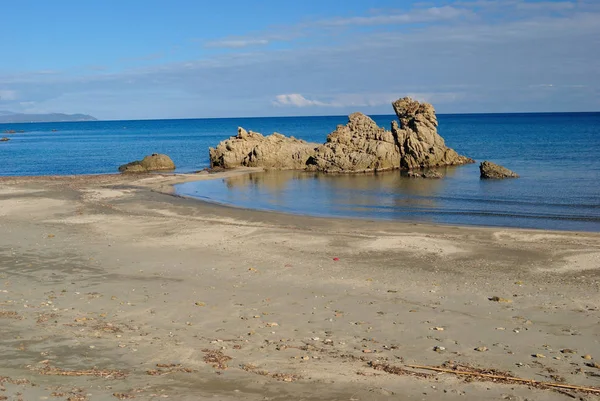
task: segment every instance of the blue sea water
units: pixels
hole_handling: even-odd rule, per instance
[[[335,176],[297,172],[279,172],[261,173],[228,179],[183,184],[177,187],[180,194],[241,207],[314,215],[478,225],[573,230],[600,231],[600,113],[542,113],[538,114],[503,114],[439,115],[439,131],[450,147],[479,161],[491,160],[518,172],[522,178],[497,181],[480,180],[477,164],[443,169],[443,180],[410,179],[397,172],[373,175]],[[0,143],[0,175],[53,175],[114,173],[119,165],[152,153],[167,153],[175,162],[179,172],[195,171],[209,166],[208,147],[236,133],[239,126],[265,133],[278,132],[321,144],[335,126],[346,122],[346,116],[320,117],[252,118],[80,122],[58,123],[0,124],[0,136],[9,136],[12,141]],[[395,116],[373,116],[380,126],[388,127]],[[1,134],[6,130],[26,131],[18,134]]]

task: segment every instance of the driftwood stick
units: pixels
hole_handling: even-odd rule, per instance
[[[526,384],[536,385],[580,391],[600,394],[600,388],[596,387],[588,387],[549,382],[538,381],[531,379],[526,379],[515,377],[502,375],[488,374],[476,372],[462,371],[422,365],[405,365],[410,368],[421,369],[449,373],[457,375],[472,376],[481,377],[491,379],[510,380],[508,381],[520,382]]]

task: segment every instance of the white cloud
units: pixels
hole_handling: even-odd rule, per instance
[[[318,21],[314,25],[327,26],[364,26],[387,25],[417,23],[429,22],[454,19],[463,16],[472,14],[468,10],[457,8],[450,6],[445,6],[441,7],[433,7],[425,9],[419,9],[406,13],[386,15],[378,15],[363,17],[340,18]]]
[[[334,18],[319,20],[273,29],[259,33],[255,33],[251,36],[228,37],[212,41],[206,42],[204,47],[211,48],[227,48],[234,49],[267,45],[273,42],[288,41],[312,35],[319,32],[317,28],[338,28],[358,26],[378,26],[433,22],[454,19],[473,14],[471,10],[449,6],[433,7],[422,9],[417,9],[402,13],[397,11],[384,14],[343,18]]]
[[[439,104],[456,102],[466,97],[465,93],[461,92],[414,92],[412,93],[407,93],[407,97],[408,96],[416,100],[422,101],[434,104]]]
[[[409,96],[417,100],[438,103],[450,103],[462,98],[465,94],[458,92],[414,92],[410,93],[402,92],[392,92],[388,93],[340,93],[333,95],[322,94],[316,97],[329,100],[325,101],[317,100],[307,98],[300,94],[282,94],[275,97],[273,104],[277,106],[306,107],[310,107],[314,106],[353,109],[383,106],[389,105],[400,96]]]
[[[13,100],[17,99],[17,92],[13,90],[1,90],[0,88],[0,101],[4,100],[5,101]]]
[[[307,107],[314,106],[333,106],[327,103],[315,100],[310,100],[304,97],[303,95],[295,93],[296,94],[283,94],[277,95],[273,103],[274,105],[281,106]]]
[[[553,11],[572,10],[577,6],[573,3],[564,1],[560,2],[542,1],[540,2],[520,2],[516,5],[517,9],[531,11]]]
[[[365,17],[335,18],[317,21],[312,24],[305,25],[309,27],[313,25],[325,27],[354,26],[366,26],[389,25],[409,24],[450,20],[469,15],[473,15],[471,11],[463,8],[458,8],[450,6],[445,6],[441,7],[432,7],[424,9],[418,9],[403,13],[392,13],[376,15]]]
[[[205,44],[206,47],[219,48],[241,48],[253,46],[263,46],[269,44],[269,40],[265,39],[250,39],[240,38],[238,39],[226,39],[209,42]]]

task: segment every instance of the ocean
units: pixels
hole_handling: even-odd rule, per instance
[[[298,172],[269,172],[228,179],[182,184],[177,187],[178,194],[239,207],[309,215],[394,220],[435,223],[590,231],[600,231],[600,113],[532,113],[515,114],[438,115],[440,133],[451,148],[478,161],[490,160],[518,172],[522,178],[495,181],[479,180],[478,164],[440,169],[446,176],[440,180],[410,179],[397,172],[368,175],[336,176]],[[346,124],[346,116],[322,117],[242,118],[10,124],[0,124],[0,135],[11,138],[10,142],[0,142],[0,175],[58,175],[115,173],[120,165],[152,153],[167,153],[174,161],[178,172],[197,171],[209,166],[208,147],[236,133],[239,126],[266,134],[278,132],[321,144],[337,124]],[[380,126],[389,127],[395,116],[372,116]],[[17,134],[2,134],[7,130],[25,131]]]

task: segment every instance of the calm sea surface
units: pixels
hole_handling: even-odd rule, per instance
[[[420,221],[441,223],[574,230],[600,231],[600,113],[439,115],[439,131],[450,147],[479,161],[491,160],[518,172],[522,178],[514,180],[480,181],[477,164],[445,169],[445,178],[441,180],[409,179],[396,172],[375,175],[331,176],[298,172],[279,172],[255,174],[229,179],[182,184],[177,187],[180,194],[236,206],[312,215]],[[328,133],[348,119],[344,116],[325,117],[253,118],[11,124],[0,124],[0,136],[10,136],[11,142],[0,142],[0,175],[53,175],[114,173],[119,165],[156,152],[170,154],[180,172],[192,172],[209,166],[208,147],[236,133],[238,125],[267,134],[274,131],[315,142],[324,142]],[[375,116],[376,123],[387,128],[395,116]],[[26,132],[8,135],[1,132],[12,129]]]

